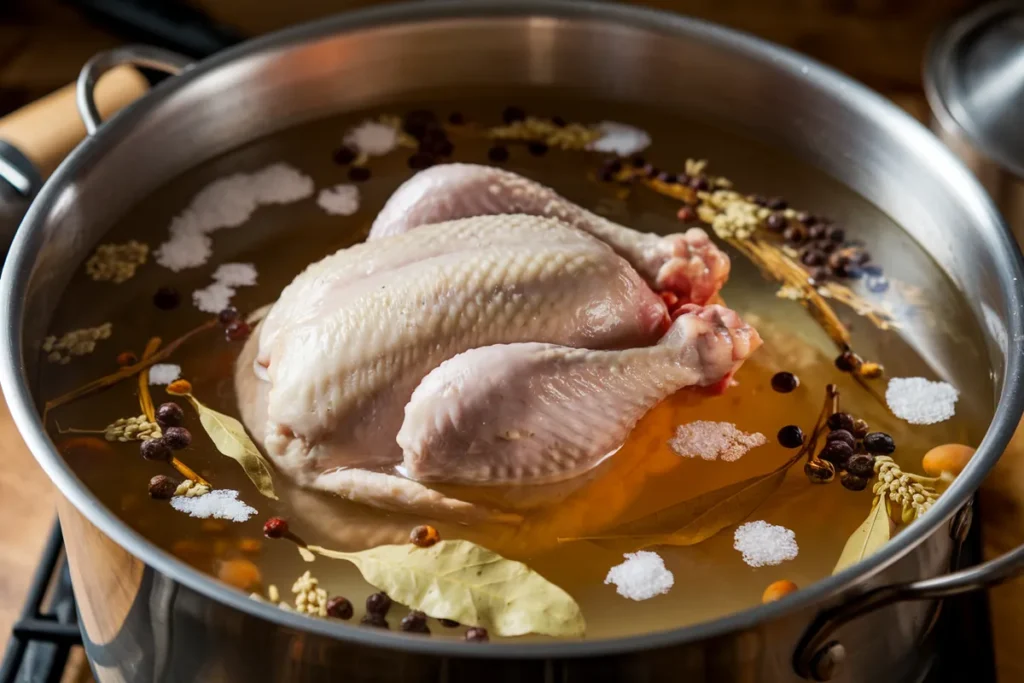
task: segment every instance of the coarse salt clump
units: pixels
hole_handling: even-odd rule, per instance
[[[352,184],[341,184],[331,188],[326,188],[320,191],[317,200],[318,205],[328,214],[335,215],[350,216],[358,211],[360,204],[360,195],[358,187]]]
[[[587,148],[594,151],[614,153],[620,156],[629,156],[645,149],[651,144],[651,137],[643,130],[626,124],[608,121],[604,121],[596,125],[602,136],[589,144]]]
[[[256,285],[258,273],[254,265],[250,263],[222,263],[213,274],[214,282],[202,289],[193,291],[193,303],[199,310],[210,313],[217,313],[228,307],[237,287]]]
[[[177,379],[181,376],[181,366],[174,364],[155,364],[149,368],[149,385],[167,385]]]
[[[674,437],[667,443],[677,454],[686,457],[699,457],[706,460],[720,459],[729,462],[737,460],[753,448],[764,445],[768,441],[762,433],[745,433],[731,423],[698,420],[691,423],[678,426]]]
[[[782,526],[772,525],[762,520],[746,523],[737,528],[734,534],[734,548],[742,553],[743,561],[751,567],[760,567],[780,564],[785,561],[796,559],[799,550],[794,532]]]
[[[254,265],[250,263],[226,263],[220,265],[214,273],[212,279],[229,287],[254,286],[257,281],[257,271]]]
[[[212,244],[209,234],[221,229],[236,227],[246,222],[260,205],[291,203],[311,196],[315,188],[312,179],[289,165],[278,163],[252,173],[238,173],[216,180],[197,193],[188,207],[172,220],[169,230],[169,239],[158,248],[155,255],[158,264],[176,272],[204,264],[211,256]]]
[[[226,489],[217,489],[196,497],[178,496],[171,498],[170,503],[174,509],[187,514],[193,517],[205,519],[210,518],[223,519],[235,522],[245,522],[258,511],[237,498],[240,492],[234,490]]]
[[[956,403],[960,393],[951,385],[945,382],[934,382],[918,377],[912,378],[891,378],[886,393],[886,402],[894,415],[912,424],[927,425],[945,421],[954,416]]]
[[[619,595],[637,601],[646,600],[668,592],[674,584],[674,575],[665,567],[663,559],[656,553],[648,550],[624,554],[625,562],[610,569],[604,582],[606,584],[614,584]]]
[[[344,143],[359,152],[371,156],[379,156],[386,155],[397,147],[398,141],[398,132],[393,126],[375,121],[367,120],[347,132],[343,139]]]

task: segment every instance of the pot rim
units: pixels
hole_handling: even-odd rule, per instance
[[[145,564],[206,597],[280,626],[371,647],[396,649],[428,655],[482,658],[571,658],[613,654],[678,645],[746,629],[827,601],[901,558],[944,523],[972,495],[1009,441],[1024,408],[1024,394],[1016,388],[1021,384],[1024,347],[1024,300],[1019,283],[1024,283],[1024,261],[994,205],[965,166],[926,129],[889,100],[836,71],[798,53],[747,34],[693,18],[650,9],[586,0],[498,0],[473,4],[458,0],[416,0],[354,11],[292,27],[226,50],[159,84],[150,94],[102,126],[97,134],[80,144],[58,168],[35,200],[18,230],[0,280],[0,313],[9,323],[0,335],[0,383],[16,426],[36,459],[61,492],[93,525]],[[254,600],[159,549],[113,514],[84,486],[56,450],[41,422],[24,369],[22,331],[26,288],[37,256],[27,236],[45,220],[78,168],[101,158],[103,146],[155,110],[164,98],[190,82],[237,59],[362,29],[441,20],[538,17],[597,21],[716,44],[806,80],[905,139],[943,169],[948,183],[958,188],[959,199],[968,204],[997,265],[1000,289],[1007,302],[1007,366],[995,414],[975,457],[928,514],[870,558],[780,600],[693,625],[636,636],[567,642],[463,644],[358,628],[339,621],[313,619]]]

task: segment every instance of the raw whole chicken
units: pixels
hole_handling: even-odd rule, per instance
[[[512,517],[443,496],[425,483],[525,484],[561,481],[587,472],[618,448],[640,417],[663,398],[685,387],[721,387],[761,342],[756,332],[725,307],[702,304],[717,293],[728,274],[728,260],[698,228],[669,238],[639,233],[584,211],[543,187],[509,172],[455,163],[421,172],[396,191],[377,219],[369,240],[312,264],[289,285],[248,342],[235,372],[243,421],[279,468],[304,486],[326,490],[371,506],[463,519]],[[690,303],[671,312],[654,288],[668,290]]]

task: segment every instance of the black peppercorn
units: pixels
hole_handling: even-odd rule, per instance
[[[238,310],[233,306],[228,306],[220,311],[218,314],[218,321],[220,324],[225,326],[237,320],[239,316]]]
[[[354,166],[349,169],[348,174],[349,179],[354,182],[362,182],[367,180],[371,177],[371,172],[369,168],[364,166]]]
[[[160,500],[167,500],[173,497],[179,483],[164,475],[158,475],[150,479],[148,493],[153,499]]]
[[[774,213],[769,215],[765,222],[765,225],[768,230],[775,233],[781,233],[787,228],[787,222],[785,217],[780,214]]]
[[[486,642],[490,639],[486,629],[479,627],[473,627],[468,629],[465,635],[465,640],[471,642]]]
[[[865,489],[869,480],[862,476],[852,475],[854,474],[844,473],[841,480],[842,485],[847,489],[853,491],[861,491]]]
[[[826,254],[832,254],[840,246],[826,239],[817,241],[816,244],[819,250]]]
[[[834,430],[829,433],[826,438],[826,443],[836,441],[840,441],[846,443],[852,450],[856,444],[856,440],[851,432],[844,429],[837,429],[839,430]]]
[[[808,227],[812,226],[818,223],[819,219],[815,216],[806,212],[802,212],[797,215],[797,220],[804,225]]]
[[[392,600],[386,593],[378,592],[368,596],[366,600],[366,609],[367,613],[377,615],[384,618],[392,604]]]
[[[849,474],[861,477],[870,478],[874,472],[874,456],[863,453],[859,453],[850,457],[846,464],[846,470]]]
[[[161,428],[166,429],[169,427],[176,427],[181,425],[184,418],[184,412],[178,404],[173,402],[167,402],[159,406],[156,411],[156,420]]]
[[[811,240],[817,241],[821,240],[825,238],[826,232],[826,227],[820,224],[816,224],[809,227],[808,230],[808,235]]]
[[[853,449],[850,445],[843,441],[831,441],[826,443],[820,454],[820,458],[829,461],[839,469],[844,469],[847,460],[853,455]]]
[[[832,271],[841,275],[851,264],[849,256],[841,251],[837,251],[829,255],[827,264]]]
[[[429,634],[430,631],[427,625],[426,615],[420,611],[412,611],[401,620],[400,627],[401,631],[412,633]]]
[[[825,254],[811,245],[812,246],[805,247],[800,256],[801,263],[806,266],[820,266],[825,262],[826,258]]]
[[[544,156],[548,151],[548,146],[546,143],[538,141],[535,141],[528,143],[527,148],[530,154],[534,156]]]
[[[804,442],[804,435],[801,428],[795,425],[787,425],[780,429],[777,435],[777,440],[782,447],[792,449],[801,447]]]
[[[827,426],[832,430],[845,430],[852,433],[854,426],[854,419],[850,414],[842,412],[836,412],[829,416],[826,422]]]
[[[829,240],[835,243],[842,243],[845,239],[845,231],[841,228],[837,226],[832,226],[828,228],[826,235]]]
[[[880,432],[873,432],[865,435],[863,439],[865,450],[872,455],[891,455],[896,449],[894,441],[890,435]]]
[[[366,613],[360,621],[361,625],[376,628],[387,630],[389,629],[389,625],[384,616],[370,613]]]
[[[354,610],[352,603],[347,598],[340,596],[336,596],[329,599],[326,606],[327,614],[330,617],[344,620],[348,620],[353,616]]]
[[[854,421],[852,432],[855,437],[862,440],[870,430],[868,423],[864,420],[859,418]]]
[[[526,114],[522,108],[515,106],[509,106],[504,109],[502,116],[503,120],[506,124],[510,124],[519,121],[525,120]]]
[[[783,198],[779,197],[774,197],[769,199],[767,203],[767,207],[775,211],[780,211],[784,210],[788,208],[788,204]]]
[[[509,157],[509,152],[506,146],[500,145],[494,145],[488,151],[488,159],[493,162],[500,163],[507,161]]]
[[[153,302],[156,307],[162,310],[171,310],[177,307],[180,303],[180,294],[176,289],[169,287],[161,287],[155,293],[153,297]]]
[[[834,362],[836,367],[843,372],[851,372],[856,369],[859,364],[859,362],[855,355],[850,351],[845,351],[836,358]]]
[[[178,426],[167,428],[164,432],[163,440],[170,449],[174,450],[180,450],[189,446],[192,438],[189,430],[183,427]]]
[[[828,461],[819,459],[812,459],[805,464],[804,469],[805,474],[812,483],[823,484],[831,482],[835,475],[835,469],[832,463]]]
[[[784,371],[775,374],[771,379],[771,386],[776,392],[783,393],[789,393],[795,390],[799,385],[799,379],[792,373]]]
[[[699,176],[691,179],[689,183],[690,187],[698,191],[707,191],[710,189],[710,185],[707,179],[703,177]]]
[[[347,145],[343,145],[333,152],[333,159],[336,164],[344,166],[353,162],[357,156],[357,152]]]
[[[796,225],[791,225],[785,229],[783,233],[783,237],[790,245],[797,246],[803,243],[806,237],[805,230]]]
[[[456,628],[460,626],[459,622],[451,619],[442,618],[438,621],[446,628]]]
[[[157,439],[151,439],[143,441],[140,445],[140,453],[144,459],[156,461],[169,461],[173,458],[171,448],[162,437]]]

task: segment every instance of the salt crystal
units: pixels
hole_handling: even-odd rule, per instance
[[[155,258],[160,265],[176,272],[201,265],[209,259],[213,244],[208,234],[221,229],[236,227],[246,222],[260,205],[291,203],[311,196],[315,188],[312,179],[290,166],[278,163],[252,173],[238,173],[213,181],[194,196],[189,206],[173,219],[169,228],[169,239],[156,250]]]
[[[782,526],[772,525],[762,520],[746,523],[737,528],[734,534],[734,548],[742,553],[743,561],[751,567],[760,567],[780,564],[785,561],[796,559],[799,550],[794,532]]]
[[[174,364],[155,364],[149,368],[149,385],[167,385],[177,379],[181,376],[181,366]]]
[[[762,433],[745,433],[731,423],[698,420],[690,423],[678,426],[674,436],[667,444],[679,455],[686,457],[699,457],[706,460],[714,460],[719,459],[729,462],[737,460],[753,448],[764,445],[768,441]]]
[[[929,425],[950,419],[955,413],[955,405],[959,397],[959,392],[951,385],[945,382],[934,382],[918,377],[912,378],[891,378],[886,393],[886,402],[894,415],[912,424]]]
[[[321,190],[318,196],[317,203],[327,214],[349,216],[357,212],[360,204],[360,195],[358,187],[352,184],[341,184],[334,187]]]
[[[209,518],[222,519],[238,522],[245,522],[253,515],[257,514],[257,510],[238,499],[239,491],[227,489],[216,489],[204,495],[195,497],[175,496],[169,501],[172,507],[193,517],[205,519]]]
[[[397,131],[393,126],[370,120],[367,120],[347,132],[344,138],[344,143],[361,153],[373,156],[379,156],[386,155],[397,147],[398,137]]]
[[[606,584],[615,584],[618,595],[637,601],[646,600],[668,592],[674,584],[674,575],[665,567],[663,559],[656,553],[649,551],[640,551],[623,555],[626,561],[610,569],[604,582]]]
[[[199,310],[209,313],[218,313],[228,307],[232,298],[236,292],[235,288],[229,286],[219,282],[214,282],[205,288],[194,291],[192,295],[194,304]]]
[[[254,265],[250,263],[226,263],[219,266],[212,276],[214,280],[229,287],[252,286],[256,284],[257,280],[257,271]]]
[[[651,144],[651,138],[645,131],[629,125],[610,121],[604,121],[597,125],[597,129],[602,133],[601,137],[589,144],[587,148],[594,151],[614,153],[620,156],[629,156],[645,149]]]

